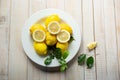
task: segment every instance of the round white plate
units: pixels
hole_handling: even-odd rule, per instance
[[[68,14],[60,10],[52,9],[46,9],[42,10],[32,15],[26,22],[22,30],[22,43],[24,50],[26,54],[31,60],[39,65],[43,66],[44,67],[56,67],[60,66],[60,65],[56,59],[54,59],[50,65],[46,66],[44,63],[44,61],[46,57],[44,57],[37,55],[37,54],[34,49],[33,47],[33,43],[32,39],[30,35],[29,28],[35,23],[39,21],[39,20],[44,18],[52,14],[58,14],[61,19],[63,20],[72,27],[73,31],[73,36],[75,40],[71,43],[69,45],[69,49],[68,47],[69,53],[69,55],[66,59],[66,61],[67,63],[73,59],[77,53],[79,49],[81,43],[81,39],[80,26],[78,26],[78,25],[72,17]]]

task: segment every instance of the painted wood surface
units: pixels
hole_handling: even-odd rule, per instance
[[[0,80],[120,80],[120,0],[0,0]],[[82,36],[82,41],[80,49],[77,55],[72,62],[68,69],[64,72],[46,72],[40,69],[40,67],[33,62],[26,56],[24,51],[23,50],[21,42],[21,31],[26,20],[33,14],[38,11],[44,9],[48,9],[46,8],[51,8],[60,9],[70,14],[76,21],[79,25],[81,33],[80,35]],[[77,62],[77,57],[82,53],[86,53],[88,57],[89,56],[93,56],[95,60],[94,67],[88,70],[86,66],[79,66]],[[98,45],[96,49],[90,52],[87,50],[86,45],[89,43],[94,41],[98,41]]]

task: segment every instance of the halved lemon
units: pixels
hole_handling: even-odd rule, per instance
[[[32,35],[34,41],[39,42],[43,42],[45,39],[46,35],[44,31],[42,30],[35,30]]]
[[[53,21],[49,23],[47,28],[50,33],[53,34],[58,34],[59,33],[61,28],[60,27],[59,23],[57,21]]]
[[[65,43],[69,41],[70,39],[70,33],[69,32],[65,30],[61,30],[59,33],[58,35],[57,33],[57,40],[62,43]]]

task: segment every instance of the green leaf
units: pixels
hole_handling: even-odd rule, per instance
[[[69,42],[70,43],[74,40],[75,40],[73,36],[71,36]]]
[[[65,51],[64,51],[62,55],[64,60],[65,59],[68,57],[69,54],[69,51],[67,50]]]
[[[52,61],[53,60],[49,57],[45,59],[44,63],[45,65],[49,65]]]
[[[83,65],[85,63],[86,55],[87,54],[81,54],[78,58],[78,63],[79,65]]]
[[[59,62],[61,65],[66,64],[66,63],[65,59],[61,58],[59,61]]]
[[[62,52],[60,48],[56,48],[54,51],[54,54],[57,59],[60,59],[62,55]]]
[[[60,70],[61,72],[65,71],[68,67],[65,63],[64,65],[61,65]]]
[[[93,67],[94,59],[91,55],[89,58],[88,56],[87,62],[87,66],[88,68],[92,68]]]
[[[66,62],[65,59],[64,60],[62,56],[60,60],[59,58],[59,62],[61,66],[60,65],[60,70],[61,72],[65,71],[68,67]]]

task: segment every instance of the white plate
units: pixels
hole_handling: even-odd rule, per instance
[[[56,59],[53,60],[51,64],[47,66],[44,64],[44,59],[47,57],[42,57],[36,54],[36,53],[33,47],[33,42],[30,35],[29,29],[33,24],[37,22],[41,19],[43,19],[43,18],[52,14],[58,14],[60,18],[70,25],[72,27],[73,31],[73,37],[76,39],[71,43],[70,44],[68,49],[69,51],[70,52],[68,57],[66,58],[66,62],[68,62],[74,58],[74,57],[77,53],[79,49],[81,43],[81,39],[80,26],[78,26],[78,25],[72,17],[68,14],[60,10],[52,9],[45,9],[43,10],[42,10],[32,15],[26,22],[22,30],[22,44],[25,52],[28,57],[34,62],[42,66],[47,67],[56,67],[60,66],[60,65]]]

